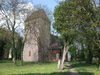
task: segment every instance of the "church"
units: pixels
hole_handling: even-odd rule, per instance
[[[48,61],[48,50],[50,42],[50,21],[48,17],[43,9],[39,9],[35,11],[33,11],[33,13],[29,16],[28,16],[25,22],[26,26],[25,25],[26,33],[25,31],[26,35],[26,38],[23,51],[23,61],[30,62],[41,62]]]

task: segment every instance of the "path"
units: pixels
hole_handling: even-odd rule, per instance
[[[67,66],[69,70],[70,74],[71,75],[79,75],[77,71],[76,72],[75,68],[73,68],[67,61]]]

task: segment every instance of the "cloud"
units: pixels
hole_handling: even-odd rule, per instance
[[[22,9],[29,10],[30,11],[34,9],[34,5],[30,2],[23,4],[19,4],[18,7]]]

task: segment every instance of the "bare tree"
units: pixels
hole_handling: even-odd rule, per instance
[[[23,7],[25,7],[24,3],[25,5],[25,2],[21,0],[1,0],[0,7],[0,16],[2,16],[2,17],[0,21],[2,21],[6,24],[3,24],[4,26],[5,27],[12,31],[11,38],[12,36],[12,48],[13,62],[16,63],[15,59],[16,57],[15,52],[16,48],[14,47],[16,47],[15,42],[15,33],[19,26],[20,28],[22,24],[23,25],[22,23],[24,23],[24,19],[26,15],[26,14],[23,16],[21,16],[21,14],[28,13],[27,11],[29,11]]]

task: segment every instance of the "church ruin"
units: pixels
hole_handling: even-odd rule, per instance
[[[35,11],[28,17],[27,18],[25,22],[26,24],[26,39],[23,52],[23,61],[34,62],[40,62],[47,61],[48,59],[48,49],[50,42],[50,21],[47,16],[44,10],[42,9],[38,9],[40,10]]]

